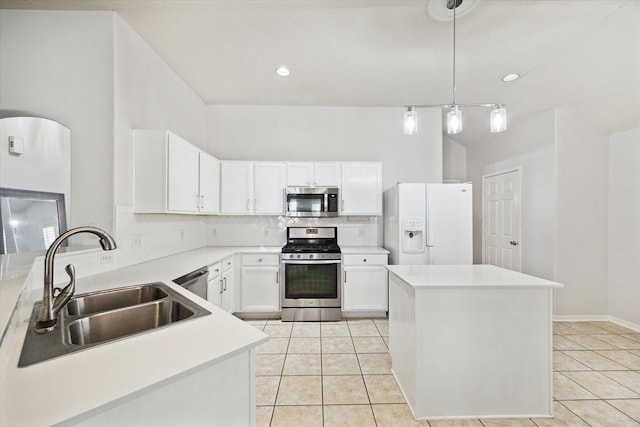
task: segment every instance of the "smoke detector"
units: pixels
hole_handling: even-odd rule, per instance
[[[479,0],[429,0],[427,4],[427,14],[433,19],[442,22],[453,20],[453,9],[456,8],[456,17],[458,18],[465,15],[477,5]]]

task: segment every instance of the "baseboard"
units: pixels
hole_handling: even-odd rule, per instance
[[[577,322],[602,321],[608,321],[627,328],[635,331],[640,333],[640,324],[638,324],[621,319],[614,316],[606,315],[553,315],[553,321],[573,322]]]

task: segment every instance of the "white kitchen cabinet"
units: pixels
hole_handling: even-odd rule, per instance
[[[220,194],[220,210],[222,214],[242,214],[246,215],[252,213],[251,201],[253,194],[253,162],[234,162],[222,161],[220,164],[221,189]]]
[[[272,162],[256,162],[254,165],[254,178],[253,213],[258,214],[267,214],[278,215],[284,213],[284,190],[286,183],[286,169],[284,163]]]
[[[222,268],[220,284],[221,288],[220,295],[220,307],[224,310],[231,313],[236,312],[235,275],[232,256],[222,259]]]
[[[385,267],[388,255],[384,254],[362,253],[364,254],[343,254],[342,308],[344,312],[384,312],[388,311],[388,274]]]
[[[287,186],[336,187],[340,186],[340,178],[341,172],[340,167],[340,163],[332,162],[293,162],[287,164]]]
[[[241,312],[276,312],[280,311],[280,281],[279,258],[279,254],[242,254],[241,282]]]
[[[284,210],[284,192],[286,171],[284,163],[272,162],[227,162],[223,161],[220,166],[221,184],[221,214],[241,214],[245,215],[256,214],[268,214],[275,215],[282,214]]]
[[[382,215],[382,163],[356,162],[350,163],[342,163],[341,174],[341,215]]]
[[[172,132],[160,130],[134,130],[134,212],[139,213],[178,213],[193,214],[218,212],[218,185],[219,181],[218,160]]]
[[[208,273],[207,294],[207,300],[211,303],[219,307],[221,306],[222,285],[221,272],[221,262],[217,262],[208,266],[209,274]]]
[[[199,213],[219,213],[220,199],[220,163],[218,159],[200,150],[199,157],[199,192],[200,196],[199,205]]]

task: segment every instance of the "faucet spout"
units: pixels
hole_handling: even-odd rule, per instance
[[[53,330],[57,322],[57,314],[64,307],[74,294],[75,290],[75,267],[71,264],[67,265],[65,269],[70,278],[69,284],[62,289],[58,295],[54,295],[54,260],[57,249],[62,243],[66,239],[73,235],[83,233],[90,233],[96,235],[99,239],[102,249],[106,251],[116,249],[117,245],[111,236],[103,230],[96,227],[88,226],[82,226],[67,231],[56,238],[47,251],[45,257],[44,285],[42,305],[37,319],[35,329],[37,333],[44,333]]]

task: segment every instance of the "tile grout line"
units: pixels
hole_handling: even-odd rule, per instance
[[[369,402],[369,408],[371,412],[376,427],[378,427],[378,423],[373,410],[372,404],[367,385],[364,376],[360,362],[359,354],[353,341],[353,337],[349,323],[347,326],[354,350],[355,355],[359,370],[360,370],[360,375],[367,395],[367,399]],[[375,327],[375,322],[374,325]],[[377,326],[376,329],[377,331]]]

